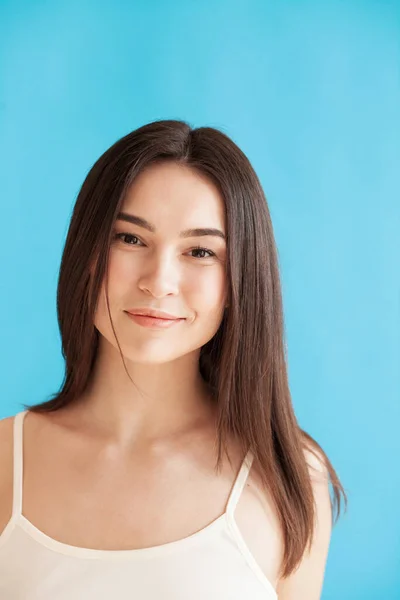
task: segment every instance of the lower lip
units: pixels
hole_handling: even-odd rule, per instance
[[[138,324],[144,327],[151,328],[157,328],[155,329],[164,328],[169,328],[186,319],[173,319],[171,320],[152,317],[149,316],[132,314],[127,312],[128,317],[129,317]]]

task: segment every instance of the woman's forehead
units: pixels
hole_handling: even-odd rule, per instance
[[[225,222],[225,208],[223,199],[216,185],[205,176],[186,166],[173,163],[153,165],[145,169],[135,180],[130,187],[125,197],[122,208],[123,213],[132,213],[152,223],[155,229],[162,224],[175,221],[185,228],[214,227],[219,228],[224,232]]]

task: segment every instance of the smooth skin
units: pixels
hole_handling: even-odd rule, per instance
[[[151,547],[184,538],[203,528],[224,512],[227,498],[243,457],[237,439],[228,440],[232,464],[225,457],[222,471],[217,475],[214,470],[216,456],[215,407],[198,369],[200,349],[218,330],[228,298],[226,271],[226,242],[221,236],[182,237],[181,232],[196,228],[215,228],[226,234],[223,199],[213,182],[186,166],[167,163],[150,166],[134,181],[121,212],[147,221],[139,225],[119,219],[116,224],[109,269],[109,301],[114,326],[132,382],[126,374],[108,316],[103,285],[95,316],[95,324],[100,334],[99,353],[92,379],[86,392],[76,403],[56,412],[42,415],[30,413],[25,417],[24,438],[24,494],[23,513],[36,527],[54,539],[74,546],[110,550]],[[254,464],[235,513],[236,521],[254,557],[282,600],[319,600],[331,533],[331,511],[326,469],[308,452],[306,459],[318,468],[321,477],[314,477],[318,528],[312,550],[295,573],[285,581],[277,580],[283,549],[277,516],[269,493],[262,489],[259,472]],[[12,418],[0,420],[0,533],[12,514]],[[154,330],[142,327],[131,320],[125,311],[136,307],[161,309],[185,319],[169,329]]]

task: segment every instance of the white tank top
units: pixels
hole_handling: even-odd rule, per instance
[[[253,459],[251,452],[246,455],[231,491],[224,514],[199,531],[183,539],[152,547],[128,550],[100,550],[72,546],[53,539],[35,527],[22,513],[23,469],[23,420],[27,410],[16,414],[14,421],[14,473],[12,517],[0,537],[0,598],[6,600],[129,600],[136,598],[142,600],[277,600],[277,593],[258,565],[246,544],[234,519],[234,511],[248,476]]]

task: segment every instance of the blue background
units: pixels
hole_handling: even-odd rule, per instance
[[[115,140],[144,123],[159,118],[183,118],[195,126],[214,125],[229,134],[249,156],[263,184],[271,210],[281,263],[289,358],[289,373],[294,405],[300,424],[324,446],[349,494],[349,510],[334,528],[325,577],[323,600],[389,600],[400,599],[400,295],[399,291],[400,223],[399,163],[400,153],[400,3],[381,1],[172,1],[53,0],[32,2],[0,1],[0,173],[1,179],[0,418],[22,410],[22,402],[40,402],[60,387],[63,371],[55,303],[57,274],[68,223],[78,189],[92,164]]]

